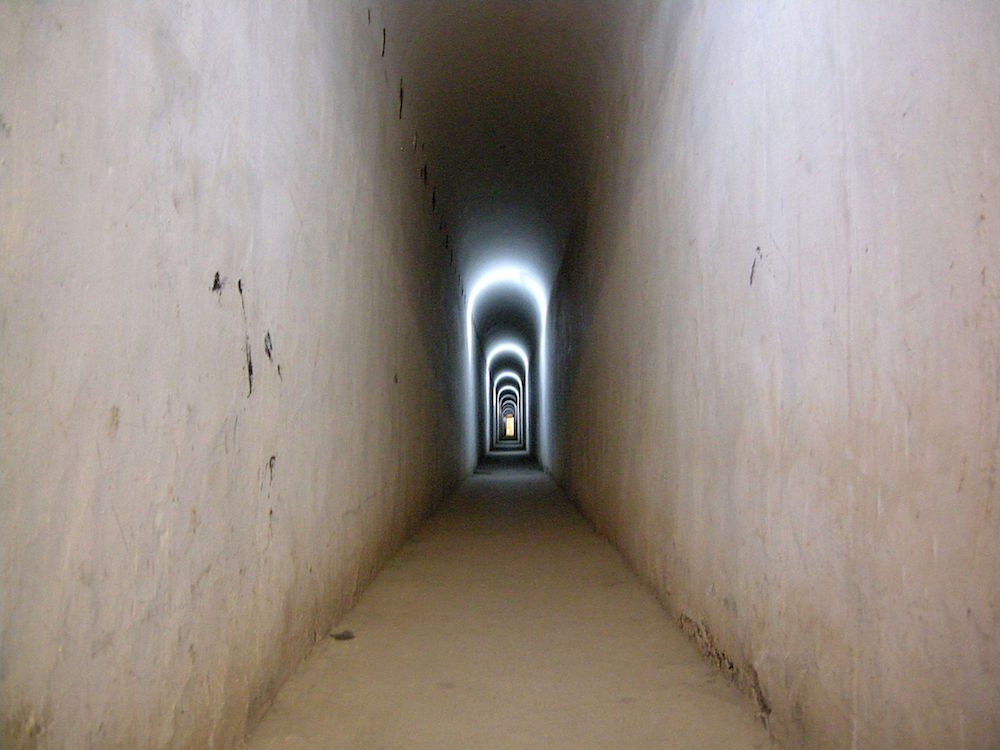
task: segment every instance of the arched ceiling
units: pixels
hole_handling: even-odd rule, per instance
[[[534,351],[539,336],[538,325],[538,311],[534,300],[522,290],[512,289],[508,286],[500,285],[483,293],[478,300],[474,318],[474,325],[481,340],[485,342],[504,336],[512,336],[523,342],[529,351]]]
[[[498,257],[528,264],[548,289],[557,270],[568,233],[582,210],[584,177],[595,105],[614,44],[609,30],[620,16],[613,1],[547,0],[493,2],[450,0],[403,0],[387,3],[382,12],[386,33],[386,56],[403,56],[404,121],[412,123],[417,145],[427,160],[428,177],[449,232],[459,270],[468,281]]]
[[[599,110],[618,65],[621,7],[616,0],[392,0],[374,9],[371,31],[384,46],[386,85],[399,94],[399,119],[406,135],[405,148],[412,148],[422,165],[420,177],[445,236],[426,260],[427,267],[454,268],[465,300],[465,332],[471,394],[482,388],[484,358],[501,341],[519,341],[530,361],[524,372],[525,398],[541,452],[544,448],[546,314],[552,286],[570,238],[584,225],[592,150],[606,146],[594,136],[606,113]],[[487,399],[471,398],[468,405],[478,413],[469,424],[489,425]]]
[[[528,379],[529,375],[524,369],[524,364],[516,355],[508,354],[500,354],[495,357],[490,368],[491,371],[490,376],[491,381],[496,374],[507,370],[513,371],[521,378],[523,383]]]

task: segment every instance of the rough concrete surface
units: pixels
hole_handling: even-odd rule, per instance
[[[413,424],[444,432],[454,428],[444,377],[428,356],[429,330],[439,342],[458,294],[414,273],[416,255],[433,223],[396,110],[397,91],[363,8],[343,3],[0,3],[0,316],[2,564],[2,748],[230,748],[269,703],[278,685],[459,472],[459,448],[421,440]]]
[[[602,146],[590,177],[591,205],[582,246],[570,249],[554,299],[555,385],[556,447],[553,472],[666,601],[749,685],[758,682],[777,735],[808,748],[981,748],[1000,747],[1000,234],[1000,5],[994,3],[650,3],[637,4],[625,36],[615,102],[593,136]]]
[[[327,637],[283,687],[276,702],[244,746],[244,750],[307,750],[313,748],[675,748],[729,750],[775,748],[751,705],[715,668],[706,662],[606,541],[598,536],[548,477],[537,470],[494,465],[490,473],[471,477],[389,563],[332,633],[354,635],[349,641]]]
[[[231,748],[267,708],[280,685],[359,591],[440,496],[475,465],[485,414],[475,411],[485,348],[509,336],[530,348],[528,438],[558,482],[623,553],[708,658],[734,682],[787,748],[1000,748],[1000,2],[608,0],[296,0],[0,1],[0,746],[8,748]],[[477,283],[510,263],[519,269],[469,311]],[[520,706],[508,680],[496,695]],[[496,642],[515,647],[516,622]]]

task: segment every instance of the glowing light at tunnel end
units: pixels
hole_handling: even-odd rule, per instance
[[[548,396],[547,377],[547,321],[548,293],[538,274],[523,265],[514,263],[505,263],[492,266],[476,278],[468,295],[465,313],[467,360],[467,442],[474,456],[477,449],[476,422],[476,364],[474,360],[475,342],[474,322],[477,304],[484,292],[506,286],[525,293],[533,299],[537,310],[538,334],[537,338],[538,390],[536,415],[538,440],[537,455],[544,467],[548,462],[548,428],[546,422]],[[491,347],[483,367],[486,383],[486,400],[490,397],[489,368],[492,363],[491,352],[494,356],[501,351],[511,351],[497,347],[518,347],[523,355],[526,381],[524,385],[526,424],[529,404],[528,389],[530,354],[519,344],[510,340],[504,340]],[[486,416],[485,436],[488,441],[490,405],[485,406]]]

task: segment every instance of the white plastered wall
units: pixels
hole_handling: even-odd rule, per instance
[[[433,231],[404,124],[398,121],[398,73],[364,7],[345,3],[57,3],[0,5],[0,314],[2,402],[2,747],[231,747],[267,705],[279,684],[459,471],[457,450],[423,436],[456,431],[440,366],[427,354],[448,309],[455,315],[447,330],[461,330],[456,304],[417,276],[420,246]]]
[[[580,352],[555,368],[572,390],[559,407],[556,473],[602,530],[617,542],[678,618],[758,701],[773,730],[793,747],[992,747],[1000,744],[1000,366],[1000,6],[993,3],[706,3],[633,5],[615,99],[607,103],[585,240],[565,261],[554,303],[555,350]]]

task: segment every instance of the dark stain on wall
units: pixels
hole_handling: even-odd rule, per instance
[[[112,438],[116,437],[119,429],[120,411],[118,405],[113,405],[109,411],[108,426],[109,436]]]
[[[41,717],[27,705],[23,705],[14,711],[5,706],[0,724],[2,731],[0,735],[0,746],[5,750],[34,750],[39,747],[46,729],[51,720],[48,711],[43,711]]]
[[[700,651],[744,693],[753,700],[757,708],[757,716],[767,728],[771,710],[770,705],[763,693],[756,670],[752,665],[739,665],[719,647],[705,624],[682,613],[678,619],[678,623],[682,630],[694,640]]]
[[[751,267],[749,280],[749,284],[751,288],[754,280],[757,264],[759,260],[763,260],[762,252],[760,246],[755,247],[755,256]]]
[[[253,389],[253,367],[252,356],[250,347],[249,336],[246,339],[246,356],[248,380],[248,392],[247,396],[248,398],[252,395]]]
[[[247,399],[253,394],[253,364],[247,318],[242,280],[238,281],[238,289],[241,300],[241,305],[245,330],[245,347],[247,371],[248,383],[248,390]]]
[[[274,352],[273,342],[269,329],[265,334],[263,344],[265,353],[270,361],[275,364],[279,380],[283,380],[282,369],[281,365],[274,362]]]

